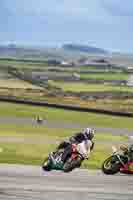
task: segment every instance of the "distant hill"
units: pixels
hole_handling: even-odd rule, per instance
[[[21,46],[13,44],[8,44],[10,45],[0,45],[0,58],[15,58],[22,59],[43,60],[49,60],[64,61],[68,61],[87,60],[91,63],[92,62],[101,62],[99,63],[106,61],[112,64],[115,64],[119,66],[133,67],[133,55],[117,53],[113,52],[112,53],[101,48],[98,48],[84,45],[70,44],[65,44],[61,47],[45,47],[25,46]]]
[[[3,57],[24,57],[28,55],[29,57],[33,55],[34,57],[34,55],[38,55],[39,53],[39,51],[35,49],[31,48],[28,48],[17,46],[13,44],[9,45],[5,45],[5,46],[0,45],[0,56]]]
[[[109,53],[105,50],[101,48],[98,48],[90,46],[85,45],[71,44],[66,44],[61,47],[65,50],[72,51],[77,51],[86,53],[97,54],[105,54]]]
[[[32,59],[55,59],[60,60],[69,59],[67,60],[75,59],[80,57],[80,55],[85,55],[86,53],[87,52],[73,51],[68,51],[60,47],[57,48],[53,47],[42,47],[24,46],[19,46],[12,44],[8,45],[0,45],[0,57],[12,57],[25,59],[29,58]]]

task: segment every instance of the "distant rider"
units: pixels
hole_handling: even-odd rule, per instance
[[[38,115],[36,118],[36,122],[39,124],[43,123],[43,118]]]
[[[128,170],[130,166],[131,163],[133,163],[133,144],[129,145],[130,146],[124,145],[122,144],[120,147],[120,148],[124,153],[125,157],[126,155],[128,159],[128,161],[125,165],[125,166],[120,169],[123,170],[127,169]]]

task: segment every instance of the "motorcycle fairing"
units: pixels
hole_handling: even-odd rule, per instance
[[[64,165],[62,161],[60,160],[62,159],[57,159],[52,156],[52,154],[49,154],[49,165],[51,169],[60,170],[64,169],[63,168],[63,164]]]
[[[128,167],[129,171],[133,173],[133,161],[128,163]]]
[[[124,165],[125,166],[121,168],[120,171],[122,173],[133,174],[133,161],[131,162],[132,161],[128,162],[128,163]]]

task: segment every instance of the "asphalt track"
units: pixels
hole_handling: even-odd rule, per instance
[[[121,175],[119,174],[112,176],[103,175],[100,171],[76,170],[70,173],[65,173],[57,171],[49,172],[43,172],[41,168],[36,166],[8,165],[0,164],[0,200],[53,200],[69,200],[67,199],[76,200],[133,200],[133,185],[132,181],[133,177],[126,175]]]

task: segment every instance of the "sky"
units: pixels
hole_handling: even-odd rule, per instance
[[[23,45],[51,46],[59,46],[65,43],[83,44],[97,47],[112,51],[117,51],[125,53],[133,53],[133,24],[132,26],[133,18],[133,0],[0,0],[0,44],[13,43]]]

